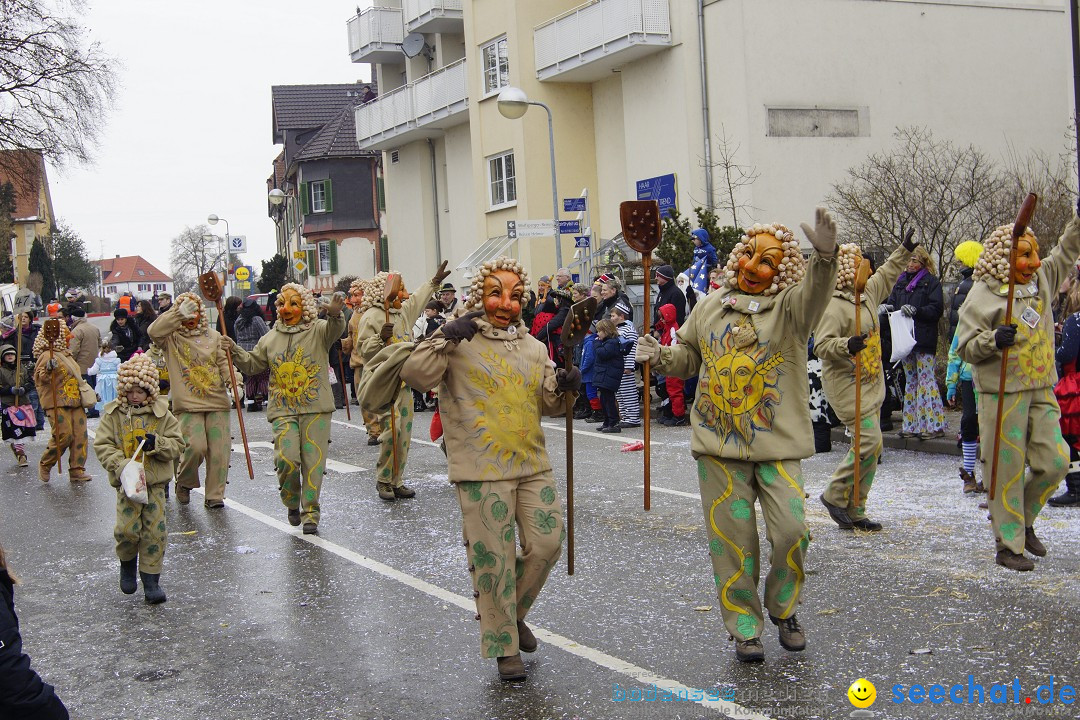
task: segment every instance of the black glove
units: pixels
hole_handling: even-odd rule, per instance
[[[557,369],[556,374],[557,388],[563,392],[575,392],[579,390],[581,383],[581,372],[576,366],[572,366],[568,369]]]
[[[156,435],[154,434],[148,433],[144,435],[143,451],[147,453],[153,452],[156,448]]]
[[[384,344],[388,342],[393,336],[394,328],[394,323],[385,323],[382,327],[379,334],[380,338]]]
[[[881,315],[893,312],[895,310],[894,306],[886,304],[880,304],[877,309],[878,314]]]
[[[847,344],[849,354],[853,356],[867,347],[865,340],[867,336],[864,334],[862,335],[849,337]]]
[[[431,285],[440,286],[443,282],[451,273],[447,268],[447,261],[444,260],[438,268],[431,279]]]
[[[448,322],[442,326],[442,332],[444,337],[448,340],[454,342],[467,341],[471,340],[478,331],[478,327],[475,322],[475,319],[484,315],[484,311],[473,311]]]
[[[11,394],[18,396],[27,394],[27,389],[23,386],[14,386],[10,388]]]
[[[912,228],[906,232],[902,242],[904,248],[909,251],[913,251],[918,246],[918,242],[913,242],[913,237],[916,229]]]
[[[917,314],[917,309],[914,305],[906,304],[901,307],[901,312],[907,317],[912,318]]]
[[[994,337],[995,345],[1000,349],[1011,346],[1015,344],[1015,338],[1017,330],[1017,325],[1012,324],[1000,326],[994,330]]]

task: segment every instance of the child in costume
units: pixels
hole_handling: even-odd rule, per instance
[[[622,381],[624,362],[623,350],[619,335],[614,323],[609,319],[601,319],[595,326],[595,334],[596,338],[593,342],[593,380],[601,407],[603,416],[603,424],[598,431],[606,433],[621,433],[619,408],[616,397],[616,393]]]
[[[102,344],[99,356],[88,370],[87,375],[96,377],[95,389],[100,399],[95,406],[99,416],[106,404],[116,399],[117,395],[116,386],[117,374],[120,363],[117,353],[113,349],[108,341]]]
[[[117,555],[120,561],[120,586],[123,594],[133,594],[137,588],[136,569],[142,581],[146,603],[154,604],[166,602],[166,596],[159,583],[167,541],[165,506],[165,490],[172,476],[175,461],[181,455],[185,442],[180,421],[168,410],[168,401],[159,395],[159,378],[154,362],[140,353],[119,366],[117,399],[107,404],[95,436],[94,449],[99,461],[108,474],[109,483],[117,490],[116,524],[114,530]],[[141,442],[143,447],[138,459],[143,465],[148,497],[147,504],[138,503],[128,498],[121,485],[121,474],[136,452]]]
[[[370,282],[361,305],[362,314],[357,331],[357,340],[362,358],[366,364],[383,348],[391,344],[412,341],[411,330],[431,295],[450,274],[444,261],[431,279],[410,295],[402,286],[396,296],[384,301],[385,285],[390,273],[380,273]],[[389,408],[380,414],[380,452],[376,472],[378,497],[386,501],[415,497],[415,491],[404,484],[403,472],[408,456],[413,418],[412,392],[403,384]],[[388,412],[395,412],[395,421],[392,428]],[[387,322],[387,301],[389,305],[389,322]]]
[[[362,314],[363,300],[370,281],[358,279],[351,283],[349,293],[346,300],[346,304],[352,312],[348,320],[348,326],[347,337],[341,340],[342,350],[349,357],[349,364],[353,374],[353,385],[354,389],[359,387],[363,373],[364,361],[357,338],[357,334]],[[372,413],[361,408],[361,413],[367,436],[367,446],[379,445],[379,435],[381,431],[381,426],[378,414]]]
[[[631,311],[628,304],[619,299],[613,306],[610,313],[610,319],[616,326],[624,354],[623,365],[623,376],[616,394],[619,410],[621,428],[635,428],[641,426],[641,399],[637,384],[635,357],[636,344],[638,340],[638,332],[630,319]]]
[[[520,315],[528,278],[517,260],[501,258],[484,264],[474,279],[467,303],[469,313],[446,324],[431,337],[419,343],[401,368],[402,381],[424,391],[438,386],[450,477],[462,508],[464,542],[474,586],[483,657],[495,657],[503,680],[524,680],[527,674],[519,651],[534,652],[537,640],[524,622],[561,550],[562,512],[540,423],[541,414],[556,415],[566,411],[565,394],[575,392],[581,383],[578,369],[556,370],[548,358],[546,346],[528,334]],[[521,555],[516,554],[515,526],[520,534]]]
[[[691,411],[691,452],[698,462],[698,475],[715,581],[726,628],[736,640],[736,658],[744,662],[763,661],[765,652],[759,638],[764,623],[757,582],[761,565],[754,501],[759,499],[771,544],[770,571],[765,582],[765,606],[785,648],[794,652],[805,648],[805,636],[794,614],[804,583],[803,559],[809,542],[800,461],[814,452],[808,400],[807,353],[809,335],[818,322],[836,282],[836,225],[826,210],[818,208],[815,227],[801,226],[815,249],[807,271],[797,240],[783,224],[753,225],[731,252],[725,272],[728,288],[715,291],[702,300],[677,333],[678,344],[664,348],[650,334],[639,339],[637,360],[651,362],[658,373],[685,378],[699,374],[698,394]]]
[[[1047,550],[1034,532],[1033,523],[1050,495],[1064,477],[1069,467],[1069,450],[1059,427],[1060,408],[1052,390],[1058,378],[1054,360],[1054,324],[1050,301],[1080,253],[1080,218],[1074,216],[1045,262],[1040,259],[1038,241],[1029,229],[1017,241],[1015,265],[1009,266],[1012,225],[1000,226],[984,243],[984,252],[975,265],[973,286],[960,310],[957,332],[959,358],[971,363],[975,388],[979,392],[978,407],[980,434],[985,449],[994,447],[1002,350],[1009,347],[995,495],[989,506],[998,564],[1017,571],[1033,571],[1035,563],[1023,554],[1025,550],[1042,558]],[[1015,283],[1013,323],[1004,324],[1010,274]],[[983,453],[984,482],[989,482],[993,451]]]
[[[288,283],[282,287],[276,299],[277,319],[270,331],[260,339],[250,353],[227,337],[221,337],[221,343],[230,345],[234,363],[245,375],[270,370],[270,399],[266,413],[273,430],[275,441],[275,459],[281,499],[286,508],[289,524],[298,526],[303,522],[303,534],[316,534],[322,511],[319,502],[330,434],[330,419],[335,408],[328,370],[328,350],[341,336],[347,326],[343,313],[345,294],[336,293],[327,308],[325,319],[317,319],[316,303],[310,289],[294,283]]]
[[[670,376],[663,379],[670,403],[671,417],[663,417],[659,420],[660,424],[668,426],[681,426],[688,425],[686,414],[684,386],[686,381],[678,377]],[[660,346],[665,347],[677,344],[677,332],[680,327],[677,322],[675,305],[666,304],[659,308],[660,319],[655,328],[659,336]]]
[[[977,397],[974,387],[971,365],[960,358],[958,350],[959,337],[954,330],[948,354],[948,364],[946,374],[946,402],[951,407],[955,407],[959,395],[962,408],[962,416],[960,426],[960,441],[962,452],[962,465],[959,470],[963,493],[967,494],[988,492],[983,483],[976,480],[975,473],[979,436]],[[973,269],[983,249],[981,244],[970,240],[958,245],[953,255],[964,264],[969,270]],[[958,317],[959,305],[954,305]],[[964,295],[970,291],[970,285]]]
[[[885,397],[885,381],[882,366],[880,327],[877,309],[890,292],[915,247],[909,232],[903,244],[895,249],[885,264],[859,287],[860,307],[855,307],[855,291],[860,267],[870,261],[863,259],[861,248],[853,242],[839,247],[839,269],[834,290],[815,332],[814,352],[823,363],[822,383],[825,395],[830,406],[854,438],[855,423],[860,423],[860,448],[851,448],[834,472],[830,482],[820,499],[840,529],[873,532],[882,530],[882,525],[866,516],[866,501],[873,483],[882,447],[880,424],[880,409]],[[860,360],[861,382],[861,406],[856,417],[855,396],[855,358]],[[854,496],[855,451],[860,457],[860,490],[858,498]],[[855,312],[860,314],[860,334],[855,333]]]
[[[154,345],[163,351],[169,372],[172,408],[180,421],[187,444],[176,475],[176,498],[182,504],[189,504],[191,489],[200,487],[199,470],[205,459],[206,471],[204,506],[213,509],[223,508],[231,448],[231,408],[229,387],[230,375],[225,353],[219,346],[220,333],[209,326],[202,298],[192,292],[179,294],[169,310],[158,316],[147,328]]]
[[[25,441],[36,436],[36,417],[32,419],[30,410],[20,410],[19,405],[29,409],[28,386],[32,381],[27,368],[17,368],[17,349],[8,343],[0,347],[0,404],[3,414],[3,440],[9,443],[19,467],[28,467],[28,462],[25,452]]]
[[[70,449],[68,463],[70,483],[86,482],[92,479],[85,469],[87,453],[87,420],[80,393],[81,368],[67,350],[68,332],[66,325],[59,323],[59,335],[51,347],[43,330],[34,341],[34,354],[36,361],[34,380],[39,392],[41,405],[53,426],[48,446],[39,462],[39,477],[44,483],[49,481],[52,469],[66,450]]]

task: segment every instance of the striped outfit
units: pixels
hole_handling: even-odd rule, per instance
[[[616,393],[616,397],[619,408],[620,421],[626,423],[641,424],[641,403],[636,382],[635,365],[635,355],[638,338],[638,334],[632,322],[624,320],[617,328],[623,346],[630,345],[629,351],[624,355],[623,374],[622,380]]]

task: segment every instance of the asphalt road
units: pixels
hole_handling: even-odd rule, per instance
[[[499,682],[494,661],[481,659],[457,504],[440,451],[426,440],[428,415],[419,416],[406,472],[417,498],[388,504],[377,499],[372,471],[377,449],[363,444],[363,432],[337,412],[318,537],[303,536],[286,524],[271,463],[269,427],[261,413],[247,415],[256,479],[247,479],[242,453],[234,453],[226,509],[207,511],[196,494],[188,507],[168,502],[169,544],[162,581],[169,602],[153,607],[119,592],[112,536],[115,496],[93,456],[88,466],[96,480],[78,487],[61,478],[42,485],[34,467],[45,444],[30,446],[31,468],[19,471],[7,454],[0,462],[0,537],[22,582],[15,595],[28,653],[77,718],[203,719],[208,718],[828,718],[849,716],[848,686],[862,676],[877,686],[874,718],[1078,717],[1075,705],[1040,705],[1033,693],[1043,683],[1079,685],[1076,611],[1080,603],[1080,512],[1048,507],[1036,527],[1050,552],[1033,573],[1019,574],[994,566],[989,524],[973,498],[961,496],[955,457],[887,450],[871,496],[871,515],[887,526],[879,536],[840,532],[816,500],[840,456],[839,448],[804,462],[812,537],[800,618],[809,638],[806,652],[786,653],[766,624],[766,664],[739,665],[721,620],[706,545],[687,428],[653,429],[653,509],[642,511],[641,452],[621,452],[623,443],[642,437],[639,429],[613,437],[576,422],[576,573],[570,578],[558,565],[529,617],[542,646],[526,659],[530,679],[522,685]],[[965,700],[969,675],[989,693],[993,683],[1020,683],[1019,702],[1002,705],[893,703],[895,686],[962,684]],[[550,454],[562,481],[565,437],[562,419],[545,420]],[[649,700],[653,685],[682,691],[700,702]]]

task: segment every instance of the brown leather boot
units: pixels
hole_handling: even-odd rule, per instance
[[[43,482],[48,483],[50,480],[51,470],[51,466],[46,466],[39,463],[39,479]]]
[[[381,482],[377,484],[378,493],[379,497],[385,501],[395,501],[397,496],[389,483],[383,483]]]
[[[393,488],[393,491],[396,498],[411,498],[415,496],[415,491],[407,486],[401,485]]]
[[[972,494],[977,492],[977,482],[973,473],[968,472],[961,467],[959,470],[960,477],[963,482],[963,494]]]
[[[505,681],[521,681],[525,680],[527,676],[526,669],[521,658],[520,653],[510,656],[498,657],[497,661],[500,678]]]
[[[779,634],[779,643],[787,650],[795,652],[804,650],[806,646],[805,635],[794,614],[784,620],[771,615],[769,616],[772,623],[778,626]]]
[[[744,663],[763,662],[765,658],[763,646],[759,638],[753,638],[745,640],[736,640],[736,646],[735,648],[737,660]]]
[[[519,649],[524,652],[533,653],[537,648],[538,642],[531,630],[523,621],[519,620],[516,622],[519,638]]]
[[[69,481],[72,483],[83,483],[91,481],[92,477],[86,472],[84,468],[71,468],[69,471]]]
[[[998,551],[995,559],[996,563],[1009,569],[1024,572],[1033,570],[1035,566],[1033,561],[1021,554],[1017,554],[1007,549],[1003,549]]]
[[[1025,530],[1025,549],[1032,554],[1039,557],[1044,557],[1048,554],[1044,545],[1039,538],[1035,535],[1033,527],[1027,527]]]

